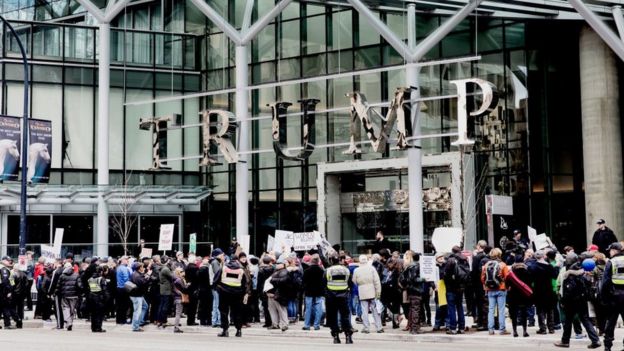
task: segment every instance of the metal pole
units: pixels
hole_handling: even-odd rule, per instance
[[[26,255],[27,228],[27,217],[26,213],[27,207],[27,176],[28,154],[28,141],[29,127],[28,123],[29,109],[29,68],[27,56],[23,45],[19,37],[13,27],[4,17],[0,16],[0,20],[7,26],[15,38],[20,50],[22,56],[24,75],[23,108],[23,116],[22,121],[23,125],[22,130],[21,165],[22,163],[21,174],[20,214],[19,252],[19,255]]]
[[[248,75],[247,52],[247,46],[236,46],[235,70],[236,78],[236,88],[235,105],[237,120],[239,124],[238,129],[238,150],[240,154],[239,160],[236,164],[236,236],[239,243],[246,243],[248,232],[249,223],[248,216],[249,207],[248,200],[248,171],[249,167],[247,161],[248,157],[245,153],[250,149],[249,137],[250,123],[248,120]],[[244,249],[248,250],[250,248],[246,247]]]
[[[415,139],[408,151],[408,183],[409,193],[408,197],[409,205],[409,236],[410,248],[415,251],[420,253],[424,252],[424,233],[423,218],[422,195],[422,159],[421,140]],[[411,2],[408,6],[407,20],[408,30],[408,48],[413,51],[416,47],[416,5]],[[406,85],[418,88],[412,91],[411,100],[417,100],[420,96],[419,77],[420,69],[414,66],[408,66],[406,69]],[[418,115],[420,104],[412,102],[411,109],[411,115],[412,131],[413,135],[420,135],[420,123]],[[413,61],[407,63],[413,63]]]
[[[103,196],[105,191],[101,188],[109,185],[109,100],[110,78],[110,23],[100,23],[99,28],[99,44],[98,95],[98,113],[97,168],[98,166],[97,181],[99,191],[97,211],[98,220],[97,224],[96,251],[100,256],[108,256],[109,215],[108,206]]]

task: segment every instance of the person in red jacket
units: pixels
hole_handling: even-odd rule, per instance
[[[501,260],[502,252],[499,248],[495,248],[489,254],[491,261],[487,262],[482,269],[481,280],[484,285],[484,288],[488,297],[489,310],[488,317],[488,328],[490,336],[495,334],[494,328],[495,324],[494,317],[494,311],[498,308],[499,330],[500,335],[508,335],[509,333],[505,328],[505,308],[507,291],[506,289],[505,280],[509,274],[509,267]]]

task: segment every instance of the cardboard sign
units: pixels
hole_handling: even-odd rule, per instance
[[[147,257],[150,258],[152,257],[152,252],[154,251],[150,248],[142,248],[139,258]]]
[[[160,251],[167,251],[172,250],[173,237],[174,229],[174,224],[162,224],[160,228],[159,244],[158,249]]]
[[[54,260],[58,257],[55,253],[55,250],[53,246],[41,244],[41,256],[45,258],[46,262],[46,263],[50,263],[56,261]]]
[[[548,247],[554,246],[551,241],[549,237],[545,235],[547,234],[542,233],[542,234],[537,235],[534,241],[536,249],[536,250],[540,250],[544,249]]]
[[[536,229],[532,228],[533,227],[529,226],[527,228],[528,237],[531,243],[535,241],[537,237],[537,233]]]
[[[275,233],[275,237],[273,251],[280,252],[280,253],[289,252],[294,243],[293,238],[294,233],[290,231],[276,230]]]
[[[443,227],[435,228],[432,237],[432,243],[436,251],[442,253],[447,253],[451,252],[453,246],[461,246],[462,241],[463,237],[462,228]]]
[[[196,233],[192,233],[191,235],[190,233],[189,244],[189,253],[196,253],[197,246],[196,237]]]
[[[319,244],[321,240],[320,233],[316,232],[304,232],[300,233],[293,233],[293,246],[295,251],[304,251],[316,249]]]
[[[64,228],[56,228],[55,231],[53,246],[56,254],[59,258],[61,254],[61,249],[64,233]]]
[[[437,274],[437,268],[436,263],[435,256],[420,256],[420,277],[425,280],[429,282],[436,282],[440,276]]]
[[[513,198],[510,196],[486,195],[486,197],[490,197],[491,209],[491,214],[496,215],[504,215],[513,216]]]
[[[275,239],[273,236],[269,235],[268,234],[266,250],[268,252],[273,250],[274,249]]]

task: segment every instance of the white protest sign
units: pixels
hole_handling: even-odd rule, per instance
[[[537,250],[541,250],[548,247],[552,245],[552,243],[549,238],[545,233],[537,235],[534,241],[536,249]]]
[[[294,233],[290,231],[276,230],[275,233],[275,237],[273,250],[277,252],[283,253],[284,250],[287,250],[289,252],[294,243],[293,240],[293,235]]]
[[[420,277],[425,280],[430,282],[434,282],[438,280],[438,276],[436,272],[436,263],[435,256],[420,256]]]
[[[61,253],[61,249],[64,233],[64,228],[56,228],[55,231],[53,246],[55,254],[59,257],[60,257]]]
[[[266,249],[267,253],[268,251],[272,251],[274,248],[275,238],[273,236],[269,235],[268,236]]]
[[[434,229],[432,236],[432,243],[436,251],[437,252],[446,253],[451,252],[453,246],[461,246],[463,235],[461,228],[445,227],[441,227]]]
[[[240,246],[243,252],[248,253],[249,253],[250,243],[250,235],[243,235],[238,238],[238,239]]]
[[[174,229],[174,224],[162,224],[160,228],[160,232],[158,250],[161,251],[167,251],[172,250],[173,237]]]
[[[528,226],[527,229],[528,237],[531,243],[535,241],[537,236],[537,232],[536,229],[535,229],[530,226]]]
[[[321,240],[320,233],[316,232],[303,232],[301,233],[293,233],[293,246],[295,251],[304,251],[316,249],[317,245],[319,244]]]
[[[326,240],[325,235],[319,232],[315,231],[319,235],[320,239],[319,246],[320,244],[321,251],[323,255],[328,256],[331,254],[335,252],[335,251],[330,243]]]
[[[141,252],[139,257],[141,258],[146,257],[151,258],[152,256],[152,251],[154,251],[150,248],[142,248]]]
[[[46,245],[42,244],[41,247],[41,257],[45,257],[46,263],[50,263],[54,261],[58,256],[56,255],[54,246]]]

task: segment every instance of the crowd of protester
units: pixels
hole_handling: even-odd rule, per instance
[[[127,325],[135,332],[142,332],[145,325],[152,324],[162,329],[183,333],[182,316],[186,316],[185,325],[219,328],[221,337],[228,337],[230,324],[235,327],[237,337],[242,336],[242,330],[256,323],[266,328],[284,332],[295,326],[307,331],[329,327],[335,343],[340,343],[339,333],[344,333],[346,343],[353,343],[352,333],[384,333],[384,328],[402,329],[412,334],[427,332],[444,332],[451,335],[462,334],[471,329],[495,335],[530,336],[528,327],[538,325],[537,334],[552,334],[562,328],[561,341],[554,346],[569,347],[571,338],[590,338],[589,348],[603,347],[599,337],[604,336],[604,350],[612,350],[616,321],[624,311],[624,249],[602,221],[591,246],[579,253],[569,246],[559,250],[549,247],[538,250],[519,231],[495,248],[480,240],[471,252],[456,246],[447,253],[435,253],[438,276],[431,282],[421,276],[420,254],[409,250],[400,254],[379,232],[372,254],[354,256],[340,249],[297,252],[284,248],[278,252],[266,252],[260,257],[246,254],[235,241],[224,251],[216,247],[207,258],[179,252],[173,257],[155,255],[151,257],[87,257],[76,263],[71,253],[51,262],[41,257],[35,264],[16,265],[9,256],[3,257],[0,266],[0,303],[5,329],[22,328],[25,309],[34,311],[34,318],[56,323],[56,328],[71,331],[76,318],[89,320],[94,333],[105,332],[102,321],[113,320],[119,325]],[[34,306],[30,294],[33,284],[37,292]],[[351,324],[352,320],[363,326],[359,330]],[[472,317],[474,323],[468,326],[466,317]]]

